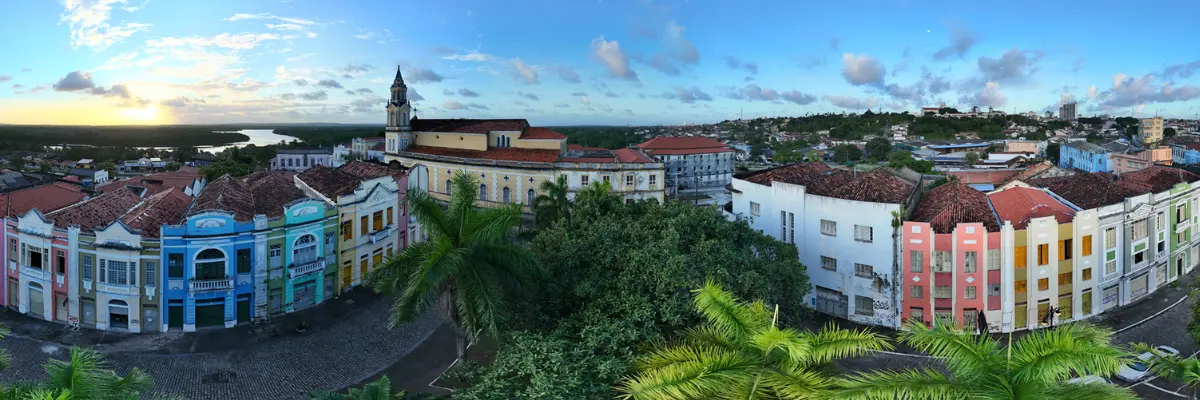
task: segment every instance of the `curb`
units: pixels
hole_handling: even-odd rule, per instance
[[[1113,334],[1117,334],[1127,330],[1131,329],[1140,325],[1172,309],[1185,301],[1189,298],[1189,295],[1184,295],[1182,298],[1173,304],[1163,309],[1152,315],[1130,325],[1120,329],[1113,332]]]

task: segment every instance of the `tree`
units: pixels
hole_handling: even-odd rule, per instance
[[[911,152],[904,150],[896,150],[887,154],[888,167],[899,170],[906,167],[921,173],[931,173],[934,166],[933,161],[921,160],[917,160],[913,157]]]
[[[1046,147],[1045,153],[1047,158],[1052,164],[1057,165],[1059,164],[1060,156],[1061,144],[1057,143],[1049,143]]]
[[[531,299],[514,308],[519,311],[507,324],[512,330],[502,336],[493,362],[462,369],[464,386],[454,392],[455,399],[613,399],[612,384],[628,374],[639,348],[648,343],[675,338],[678,333],[701,322],[695,312],[690,291],[703,285],[707,277],[737,296],[760,298],[785,310],[800,310],[811,287],[803,265],[799,262],[796,247],[751,229],[748,224],[728,221],[713,207],[697,207],[681,202],[640,201],[627,205],[614,195],[592,196],[581,193],[572,204],[571,224],[559,223],[538,231],[530,246],[544,272]],[[797,315],[780,315],[780,327],[798,321]]]
[[[859,356],[892,347],[884,337],[864,330],[841,330],[831,324],[817,333],[780,329],[771,312],[763,302],[742,302],[710,281],[703,288],[693,291],[695,307],[707,322],[685,332],[684,337],[679,343],[662,346],[639,358],[634,367],[638,373],[619,382],[617,389],[623,399],[672,400],[724,398],[758,399],[830,398],[828,392],[834,379],[829,363],[839,359]]]
[[[566,175],[561,175],[553,181],[543,181],[540,186],[541,193],[535,197],[531,206],[535,217],[535,224],[539,229],[544,228],[562,219],[569,221],[570,217],[570,201],[568,197],[568,184]]]
[[[0,398],[25,399],[114,400],[137,399],[153,385],[153,380],[148,374],[136,368],[132,369],[127,375],[121,376],[108,369],[102,353],[76,347],[72,347],[69,360],[48,359],[43,368],[48,375],[48,380],[43,382],[23,382],[0,388]]]
[[[973,165],[979,162],[980,158],[979,153],[971,151],[973,152],[967,152],[965,156],[966,164],[969,165]]]
[[[452,177],[453,193],[447,210],[426,192],[416,191],[408,195],[409,208],[420,224],[428,230],[429,240],[409,247],[385,263],[370,279],[377,290],[390,295],[397,295],[389,322],[391,327],[416,319],[434,307],[451,323],[455,331],[458,357],[463,358],[468,340],[475,342],[481,334],[490,335],[498,333],[508,295],[523,293],[528,285],[534,261],[531,253],[515,243],[515,231],[522,218],[521,207],[516,204],[505,204],[494,208],[480,209],[474,205],[479,189],[479,181],[473,176],[461,171]]]
[[[857,161],[862,159],[862,151],[856,146],[847,144],[845,145],[840,145],[834,148],[834,155],[833,157],[835,162],[843,163],[853,161]]]
[[[172,158],[177,162],[181,163],[185,163],[191,161],[192,157],[199,153],[199,152],[195,147],[189,146],[176,147],[172,154]]]
[[[242,177],[254,172],[254,166],[249,164],[239,163],[229,159],[225,159],[209,166],[200,168],[200,174],[204,176],[207,180],[211,181],[217,178],[228,174],[234,177]]]
[[[1161,353],[1156,349],[1144,344],[1137,344],[1133,347],[1139,351],[1151,352],[1152,356],[1149,361],[1149,368],[1161,377],[1181,382],[1191,387],[1193,393],[1190,398],[1195,399],[1197,396],[1197,390],[1200,389],[1200,359],[1192,358],[1181,358],[1178,356]]]
[[[318,392],[312,396],[312,400],[434,400],[447,398],[448,396],[428,394],[415,394],[409,395],[404,391],[392,393],[390,380],[386,375],[360,388],[355,388],[349,389],[347,393]]]
[[[1111,344],[1111,330],[1083,323],[1071,323],[1054,328],[1033,331],[1013,344],[1010,337],[1007,348],[988,334],[977,335],[957,328],[949,321],[941,321],[931,328],[919,321],[909,321],[899,337],[901,342],[943,361],[948,375],[931,368],[919,368],[896,371],[876,371],[857,374],[840,382],[834,398],[851,400],[862,399],[1099,399],[1137,399],[1129,389],[1107,384],[1062,384],[1075,376],[1095,375],[1105,377],[1113,374],[1124,364],[1126,353]]]
[[[180,169],[182,165],[178,162],[172,161],[168,162],[165,166],[166,171],[176,171]]]
[[[116,176],[117,172],[116,166],[113,162],[109,161],[105,161],[97,164],[97,169],[107,171],[109,174],[109,176]]]
[[[886,139],[881,137],[876,137],[867,142],[865,146],[867,154],[873,159],[877,161],[883,160],[891,150],[892,146],[891,142]]]
[[[39,171],[42,173],[47,173],[51,171],[53,166],[49,161],[42,161],[39,166]]]
[[[1168,128],[1164,128],[1163,133],[1164,138],[1168,138],[1171,137],[1176,136],[1177,132],[1175,128],[1171,127],[1166,127]]]

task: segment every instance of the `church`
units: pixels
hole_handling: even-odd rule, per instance
[[[436,198],[447,201],[452,194],[451,179],[455,171],[466,171],[480,180],[478,206],[491,206],[516,203],[528,208],[541,190],[542,183],[556,180],[560,175],[567,178],[569,197],[595,182],[608,182],[613,192],[630,203],[640,199],[654,199],[662,203],[665,195],[664,164],[637,148],[607,149],[568,145],[566,136],[549,128],[531,126],[526,119],[422,119],[414,116],[411,102],[407,98],[408,89],[398,68],[390,93],[387,116],[385,161],[389,163],[395,162],[410,169],[410,181]]]

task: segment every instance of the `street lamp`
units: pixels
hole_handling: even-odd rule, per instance
[[[1050,307],[1046,316],[1044,319],[1044,323],[1048,324],[1050,329],[1053,329],[1054,325],[1055,318],[1059,316],[1061,311],[1059,307]]]

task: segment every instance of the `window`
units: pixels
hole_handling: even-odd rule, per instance
[[[1176,243],[1178,244],[1187,242],[1185,232],[1180,232],[1178,233],[1177,234],[1177,239]]]
[[[1110,260],[1112,261],[1107,261],[1105,264],[1105,275],[1109,275],[1114,274],[1116,273],[1117,261],[1115,260]]]
[[[1156,230],[1161,230],[1166,229],[1166,220],[1165,213],[1161,212],[1156,215]]]
[[[761,208],[760,204],[755,202],[750,202],[750,211],[753,216],[760,216]]]
[[[650,186],[656,185],[656,175],[652,174],[650,176],[649,174],[649,179],[648,181]]]
[[[910,319],[916,320],[922,322],[924,321],[924,313],[922,307],[910,307]]]
[[[836,271],[836,259],[829,257],[821,256],[821,260],[822,268],[827,270]]]
[[[634,176],[631,174],[626,174],[625,177],[625,185],[630,186],[634,185]]]
[[[1027,268],[1027,246],[1016,246],[1014,252],[1014,268]]]
[[[94,259],[92,255],[82,255],[82,276],[84,280],[93,280]]]
[[[486,201],[488,200],[487,191],[487,186],[483,184],[482,183],[479,187],[478,200],[482,201]]]
[[[293,251],[293,259],[292,261],[294,265],[301,265],[315,262],[318,257],[316,238],[312,235],[304,235],[296,240],[292,247]]]
[[[1042,278],[1038,280],[1038,290],[1045,291],[1045,290],[1049,290],[1049,279],[1047,278]]]
[[[502,202],[508,204],[506,203],[511,203],[511,192],[510,188],[506,187],[505,187],[503,188],[502,189]]]
[[[372,224],[373,232],[378,232],[383,230],[383,225],[384,219],[383,214],[383,210],[378,210],[380,211],[375,211],[372,215]]]
[[[1091,314],[1092,310],[1092,293],[1091,289],[1086,289],[1082,292],[1081,299],[1081,311],[1082,315],[1087,315]]]
[[[128,262],[109,260],[100,260],[105,267],[101,275],[101,282],[113,285],[129,285]]]
[[[1038,244],[1038,265],[1047,265],[1049,262],[1048,248],[1048,244]]]
[[[923,272],[923,252],[918,250],[914,250],[910,252],[910,272],[919,273]]]
[[[1092,253],[1092,235],[1086,235],[1082,237],[1081,246],[1081,256],[1090,256]]]
[[[1185,211],[1185,207],[1184,205],[1180,205],[1176,207],[1176,216],[1175,223],[1181,223],[1185,221],[1186,219]]]
[[[1015,293],[1026,293],[1027,291],[1027,281],[1022,280],[1024,281],[1016,281],[1015,286]]]
[[[364,235],[368,234],[369,226],[368,216],[361,216],[360,219],[360,235]]]
[[[911,285],[910,288],[910,298],[919,299],[923,298],[923,287],[918,285]]]
[[[252,269],[251,249],[238,249],[236,252],[236,270],[238,274],[243,274],[250,273]]]
[[[342,222],[341,227],[342,236],[342,240],[351,240],[353,236],[353,232],[352,221],[348,220]]]
[[[527,191],[526,200],[526,204],[531,206],[534,202],[536,195],[535,196],[535,192],[532,188]]]
[[[964,288],[964,294],[966,299],[972,299],[972,300],[977,298],[977,287],[975,286],[967,286],[965,287]]]
[[[978,320],[979,310],[972,308],[967,308],[969,309],[964,309],[963,314],[962,326],[969,332],[973,332],[978,330]]]
[[[157,267],[156,262],[152,261],[143,261],[143,268],[144,276],[143,285],[148,286],[157,286]]]
[[[60,275],[65,275],[66,261],[65,252],[60,250],[55,252],[55,272]]]
[[[183,263],[184,265],[183,254],[178,253],[168,254],[168,278],[182,279],[184,275],[184,270]]]
[[[978,256],[976,251],[969,251],[965,252],[964,265],[964,273],[973,273],[977,272],[977,260]]]
[[[387,225],[390,225],[389,226],[394,224],[394,208],[392,207],[388,207],[386,211],[386,215]]]
[[[1073,272],[1066,272],[1064,273],[1060,273],[1058,277],[1058,285],[1068,285],[1072,284]]]
[[[331,255],[335,253],[335,249],[334,238],[336,236],[332,233],[326,233],[325,236],[325,243],[324,241],[325,246],[326,254]]]
[[[1135,264],[1139,264],[1145,261],[1145,251],[1141,251],[1134,254],[1133,259]]]
[[[987,250],[987,270],[997,270],[1001,269],[1001,253],[999,249],[993,249],[991,250]]]
[[[951,272],[952,268],[951,253],[947,251],[933,251],[932,270],[934,272]]]
[[[874,311],[873,299],[871,297],[861,296],[855,296],[855,314],[860,315],[872,316],[875,314]]]
[[[785,211],[781,211],[780,214],[780,240],[786,242],[787,242],[787,214]]]
[[[1001,284],[989,284],[987,288],[988,291],[987,296],[991,297],[1001,296]]]
[[[1090,281],[1092,278],[1092,269],[1090,268],[1084,268],[1082,271],[1082,280],[1085,281]]]
[[[1059,249],[1058,247],[1059,252],[1058,257],[1059,261],[1068,260],[1072,259],[1072,252],[1073,246],[1072,239],[1066,239],[1058,242]]]
[[[452,185],[451,180],[446,180],[445,183],[445,192],[447,196],[452,195]]]
[[[825,220],[821,220],[820,224],[821,234],[831,236],[836,236],[836,222],[832,221]]]
[[[934,298],[952,298],[952,287],[947,285],[948,286],[934,286]]]
[[[795,230],[794,213],[788,212],[789,224],[789,243],[795,244]]]
[[[873,227],[867,226],[855,225],[855,240],[857,241],[870,243],[873,239]]]
[[[9,259],[13,261],[18,261],[18,243],[16,238],[9,238],[9,244],[8,251]]]
[[[28,267],[40,270],[43,268],[44,263],[47,263],[48,255],[48,251],[44,251],[40,248],[32,246],[28,246],[22,243],[22,247],[26,249],[25,253],[26,255],[26,261],[25,263]]]
[[[590,177],[587,175],[581,175],[581,178],[580,183],[581,181],[581,186],[588,186]]]
[[[269,265],[272,267],[282,267],[282,244],[273,244],[269,246],[268,256],[269,254]]]
[[[1132,240],[1136,241],[1147,237],[1148,236],[1147,232],[1146,219],[1141,220],[1137,221],[1132,224]]]
[[[1160,253],[1165,251],[1165,241],[1160,241],[1158,242],[1157,243],[1157,252],[1161,252]]]
[[[873,268],[871,265],[861,264],[855,263],[855,274],[860,277],[869,278],[873,278],[874,274],[873,272]]]

